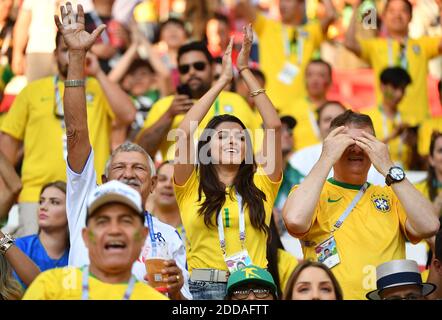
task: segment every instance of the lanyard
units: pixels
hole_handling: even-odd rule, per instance
[[[301,66],[303,60],[304,42],[304,33],[302,30],[298,30],[297,45],[296,43],[297,51],[297,62],[298,66]],[[291,42],[288,37],[287,27],[283,26],[282,27],[282,33],[284,50],[287,60],[289,60],[291,53]]]
[[[91,11],[90,14],[91,17],[94,22],[96,28],[102,24],[104,24],[101,18],[97,15],[95,11]],[[101,37],[102,39],[104,44],[109,44],[110,42],[109,36],[107,31],[106,29],[102,32]]]
[[[219,98],[217,97],[215,101],[215,105],[214,106],[215,110],[214,113],[215,111],[215,116],[218,116],[220,111],[220,107]]]
[[[152,243],[155,243],[155,234],[154,230],[153,223],[152,215],[148,212],[146,211],[145,215],[147,219],[147,222],[149,230],[149,235]]]
[[[353,209],[362,197],[367,189],[369,185],[367,181],[364,184],[358,192],[350,204],[336,222],[333,227],[332,233],[336,231],[341,227],[345,220]]]
[[[397,65],[402,67],[403,69],[408,70],[408,61],[407,56],[408,42],[408,38],[405,39],[405,44],[400,52],[398,57],[397,57],[396,61],[394,61],[393,56],[393,40],[389,37],[387,41],[388,49],[388,63],[390,67]]]
[[[236,196],[238,205],[239,215],[239,238],[241,243],[241,247],[243,251],[245,247],[245,237],[246,239],[245,230],[245,223],[244,212],[242,204],[242,197],[238,194],[240,193],[236,192]],[[222,252],[224,257],[226,256],[226,245],[224,231],[223,220],[221,212],[219,210],[217,219],[219,239]]]
[[[389,135],[390,134],[387,121],[387,118],[381,106],[379,106],[379,110],[382,116],[382,120],[384,139],[386,139]],[[401,165],[402,161],[403,145],[401,136],[399,137],[401,141],[400,142],[398,146],[398,152],[397,150],[398,156],[398,160]],[[397,124],[401,125],[401,116],[399,112],[397,112],[393,121],[393,127]]]
[[[89,300],[89,267],[84,265],[82,275],[82,300]],[[135,278],[132,274],[129,282],[128,286],[123,296],[123,300],[129,300],[130,296],[131,296],[134,289],[135,283],[136,282]]]

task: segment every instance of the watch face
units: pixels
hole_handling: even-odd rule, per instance
[[[399,168],[395,167],[391,169],[390,173],[391,177],[395,180],[402,180],[404,178],[405,174],[403,170]]]

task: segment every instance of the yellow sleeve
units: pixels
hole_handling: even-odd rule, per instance
[[[360,58],[364,60],[370,64],[372,64],[372,55],[374,51],[375,45],[375,39],[366,39],[358,38],[357,41],[358,41],[361,48],[361,54]]]
[[[282,249],[278,248],[277,252],[278,258],[278,267],[280,286],[282,293],[284,293],[288,281],[291,275],[298,264],[298,260],[288,252]]]
[[[28,91],[29,91],[28,87],[22,90],[17,96],[14,101],[10,109],[7,113],[2,123],[2,126],[0,130],[6,133],[19,140],[23,140],[25,133],[27,125],[29,113],[29,107]]]
[[[90,81],[91,82],[90,89],[92,93],[94,96],[96,95],[95,99],[100,99],[98,100],[99,104],[99,107],[103,108],[110,119],[114,120],[116,117],[102,88],[97,79],[92,77],[88,77],[88,82]],[[86,92],[86,99],[87,97],[87,93],[89,92]]]
[[[56,275],[58,270],[52,269],[39,274],[35,280],[31,284],[26,291],[23,297],[23,300],[53,300],[57,298],[61,287],[59,280]]]
[[[268,23],[272,21],[271,20],[265,17],[261,12],[257,12],[255,21],[253,23],[253,28],[256,33],[258,36],[258,37],[262,35],[265,30]]]
[[[414,185],[417,190],[428,199],[429,199],[428,189],[427,184],[427,183],[426,179],[415,184]]]
[[[430,144],[432,132],[433,130],[432,119],[429,119],[424,121],[418,130],[418,151],[419,155],[424,156],[428,156]]]
[[[324,33],[323,33],[321,25],[319,21],[314,21],[310,23],[309,23],[306,29],[309,33],[309,35],[312,39],[314,44],[314,48],[316,49],[320,48],[321,44],[324,40]]]
[[[423,36],[419,41],[425,52],[427,59],[431,59],[439,55],[440,53],[439,49],[441,41],[441,37],[431,37]]]
[[[173,99],[172,95],[167,97],[163,98],[158,101],[154,103],[151,109],[148,114],[143,126],[143,129],[146,129],[150,127],[158,121],[161,116],[165,113],[171,104],[171,103]]]
[[[173,182],[175,194],[179,207],[183,207],[181,205],[186,202],[186,199],[192,195],[194,191],[194,190],[198,190],[199,181],[198,180],[198,176],[196,168],[195,168],[190,176],[184,184],[185,185],[179,186],[181,185],[176,184],[175,179],[173,179]],[[186,212],[181,211],[181,215],[182,214]]]
[[[260,166],[258,166],[257,170],[254,176],[254,180],[255,184],[258,188],[264,192],[267,198],[267,202],[275,200],[279,190],[281,184],[283,179],[283,174],[281,174],[281,178],[277,181],[272,181],[264,171],[264,169]]]

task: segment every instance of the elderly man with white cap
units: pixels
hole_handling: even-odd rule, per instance
[[[83,240],[88,248],[90,264],[80,268],[71,267],[51,269],[39,275],[30,286],[25,294],[24,299],[31,300],[87,300],[91,299],[108,300],[166,300],[165,296],[143,282],[137,281],[131,270],[133,264],[138,257],[148,234],[148,230],[144,225],[145,218],[140,195],[137,191],[123,183],[114,180],[98,187],[88,196],[87,205],[86,227],[82,231]]]
[[[366,296],[369,300],[422,300],[436,289],[435,285],[431,283],[423,283],[416,261],[412,260],[392,260],[378,266],[376,270],[377,282],[377,289],[368,293]]]

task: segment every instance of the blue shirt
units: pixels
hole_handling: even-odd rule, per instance
[[[39,268],[43,272],[49,269],[57,268],[67,266],[68,264],[69,248],[66,249],[63,255],[60,259],[56,260],[49,257],[44,247],[39,239],[38,234],[36,234],[16,239],[15,245],[23,251]],[[26,288],[25,284],[21,280],[15,272],[14,273],[15,277],[21,284],[24,288]]]

